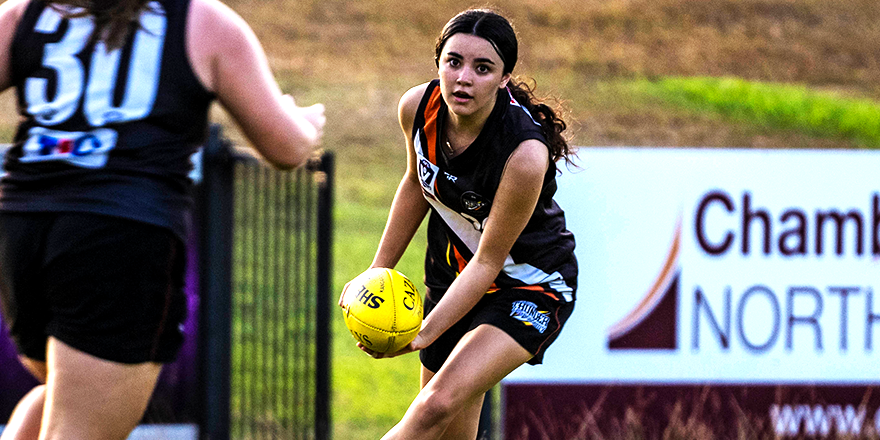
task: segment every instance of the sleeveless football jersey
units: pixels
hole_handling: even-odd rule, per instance
[[[458,156],[448,160],[440,147],[448,111],[440,93],[439,80],[434,79],[429,85],[417,112],[412,133],[423,193],[431,206],[428,228],[428,245],[425,267],[425,281],[428,288],[444,290],[451,284],[475,253],[507,160],[517,146],[525,140],[536,139],[547,144],[540,126],[506,89],[500,90],[493,110],[476,140]],[[548,164],[541,193],[535,209],[526,227],[516,241],[489,293],[501,288],[519,287],[542,291],[560,301],[574,301],[578,265],[574,255],[574,237],[565,227],[564,213],[552,198],[556,190],[555,165]]]
[[[206,137],[208,109],[214,96],[205,89],[192,71],[187,57],[185,31],[189,0],[156,0],[150,1],[123,47],[108,51],[104,43],[91,40],[94,24],[92,16],[68,17],[41,0],[32,0],[18,25],[11,49],[12,73],[22,120],[4,165],[6,173],[0,182],[0,210],[16,212],[87,212],[121,217],[169,228],[183,238],[186,228],[186,214],[191,204],[189,172],[193,166],[189,159]]]

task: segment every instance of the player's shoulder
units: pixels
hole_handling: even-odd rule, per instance
[[[12,86],[12,62],[11,57],[13,42],[16,30],[24,15],[30,0],[8,0],[0,4],[0,92],[4,91],[8,88]]]
[[[424,83],[411,88],[404,93],[400,99],[398,109],[399,118],[402,125],[411,127],[419,107],[421,101],[430,84],[431,83]]]
[[[9,23],[13,24],[18,22],[24,14],[24,12],[32,0],[8,0],[0,4],[0,19],[5,23]]]
[[[225,4],[218,0],[191,0],[190,4],[189,21],[192,31],[207,36],[209,40],[218,38],[222,39],[232,37],[243,32],[248,26],[238,13]]]
[[[406,91],[402,96],[400,100],[400,106],[408,109],[411,108],[414,114],[417,108],[428,88],[431,83],[424,83],[413,87]]]

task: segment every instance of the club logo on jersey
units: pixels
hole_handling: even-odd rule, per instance
[[[482,213],[487,211],[490,205],[490,202],[480,195],[471,191],[464,192],[461,197],[461,203],[465,210],[474,213]]]
[[[439,168],[423,157],[419,155],[419,176],[422,188],[426,195],[436,198],[434,192],[434,183],[439,170]]]
[[[103,128],[87,132],[67,132],[51,130],[41,127],[34,127],[29,130],[27,139],[23,148],[23,154],[19,161],[27,163],[32,162],[63,161],[84,168],[101,168],[106,164],[110,151],[116,146],[117,138],[117,132],[111,129]]]
[[[539,333],[543,333],[547,328],[550,320],[549,311],[539,311],[537,305],[529,301],[517,301],[512,304],[512,308],[510,316],[516,319],[534,327]]]

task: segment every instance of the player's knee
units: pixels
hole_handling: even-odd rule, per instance
[[[420,401],[419,403],[422,415],[425,421],[432,424],[453,418],[461,408],[461,402],[457,402],[452,393],[447,390],[439,389],[434,389],[430,390],[426,389],[419,397]]]

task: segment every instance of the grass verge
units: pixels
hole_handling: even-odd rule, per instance
[[[630,83],[637,93],[658,97],[673,105],[697,112],[711,111],[734,120],[772,129],[794,131],[820,137],[850,140],[864,147],[880,148],[880,104],[872,100],[842,97],[832,93],[812,90],[804,86],[750,81],[731,77],[718,78],[710,77],[669,77],[655,80],[638,80]]]

